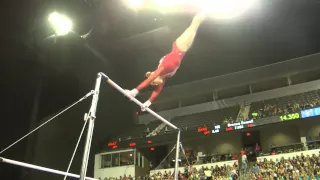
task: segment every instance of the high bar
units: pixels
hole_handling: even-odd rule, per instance
[[[37,169],[35,170],[43,171],[51,173],[56,174],[67,176],[77,178],[79,179],[80,177],[80,175],[72,174],[73,173],[68,173],[61,171],[47,168],[30,164],[25,163],[17,161],[4,158],[0,157],[0,162],[11,164],[15,165],[32,169]],[[93,178],[87,177],[85,178],[88,180],[98,180]]]
[[[102,73],[100,74],[106,78],[108,83],[119,91],[127,97],[132,101],[134,102],[141,107],[143,107],[143,105],[140,101],[133,97],[129,96],[126,92],[126,91],[113,81],[107,76],[104,74]],[[178,129],[177,127],[159,115],[149,108],[146,108],[146,112],[147,111],[152,115],[156,117],[158,119],[162,121],[166,124],[173,128],[174,129]]]

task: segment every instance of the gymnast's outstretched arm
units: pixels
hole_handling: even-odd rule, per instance
[[[165,78],[162,83],[156,86],[156,88],[152,93],[149,99],[150,102],[152,103],[158,96],[162,90],[164,86],[165,82]]]
[[[163,88],[165,83],[165,79],[162,80],[164,81],[160,84],[156,86],[156,88],[152,93],[149,99],[149,100],[144,103],[145,108],[149,107],[152,103],[159,95]],[[143,109],[142,107],[142,111],[145,111],[144,107]]]

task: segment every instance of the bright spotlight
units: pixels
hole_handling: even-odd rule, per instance
[[[213,15],[214,18],[221,19],[231,19],[240,15],[247,10],[253,6],[256,5],[258,0],[206,0],[201,3],[201,7],[206,11]]]
[[[54,12],[50,14],[48,19],[52,27],[55,31],[56,35],[60,36],[67,35],[70,31],[72,28],[72,23],[70,19],[65,16],[60,14],[56,12]]]
[[[153,3],[158,6],[170,6],[178,4],[183,3],[184,0],[153,0]]]
[[[130,6],[135,8],[140,7],[144,4],[144,0],[128,0],[128,2]]]

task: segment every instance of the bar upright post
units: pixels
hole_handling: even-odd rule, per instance
[[[86,120],[90,121],[89,122],[85,144],[84,151],[81,168],[80,175],[80,180],[85,180],[86,176],[87,169],[90,152],[91,144],[92,140],[92,136],[94,127],[94,122],[96,117],[96,113],[97,105],[99,97],[99,93],[101,81],[102,76],[101,73],[98,73],[95,86],[93,97],[89,113],[88,117]]]
[[[179,169],[178,171],[179,167],[179,158],[180,150],[179,152],[180,148],[180,130],[179,128],[177,135],[176,149],[175,164],[175,169],[174,173],[175,171],[174,179],[177,180],[178,180],[178,175]]]

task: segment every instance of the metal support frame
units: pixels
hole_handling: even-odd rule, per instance
[[[127,94],[126,91],[110,79],[109,77],[102,73],[98,73],[97,77],[94,91],[92,91],[82,98],[77,102],[72,105],[59,113],[44,123],[15,142],[11,145],[0,152],[0,154],[8,149],[17,143],[55,118],[79,102],[85,99],[89,96],[93,94],[93,98],[88,116],[86,117],[86,121],[90,121],[89,122],[86,139],[84,149],[84,151],[80,173],[80,175],[70,173],[56,170],[34,165],[8,159],[2,158],[0,156],[0,162],[2,162],[19,166],[38,170],[67,176],[76,178],[80,178],[80,180],[95,180],[94,178],[90,178],[86,177],[87,169],[90,153],[94,124],[96,117],[97,104],[99,99],[99,94],[102,77],[106,78],[109,84],[127,97],[132,101],[141,107],[143,107],[143,105],[140,101],[133,97]],[[174,129],[178,130],[176,148],[175,176],[175,180],[178,180],[179,155],[180,137],[180,129],[159,115],[149,108],[145,109],[152,115]]]
[[[101,77],[101,73],[98,73],[95,86],[93,97],[89,113],[87,120],[89,122],[85,144],[84,151],[81,168],[80,175],[80,180],[85,180],[87,169],[90,152],[91,145],[93,132],[94,126],[94,122],[96,118],[96,113],[97,105],[99,97],[99,93],[101,81],[102,75]]]
[[[184,156],[185,156],[188,166],[190,166],[190,164],[187,156],[186,155],[185,151],[181,142],[180,141],[180,146]]]
[[[176,147],[176,151],[175,174],[175,180],[178,180],[178,173],[179,161],[178,163],[179,157],[179,153],[180,147],[179,149],[180,143],[180,129],[162,117],[149,108],[146,108],[146,111],[150,113],[151,115],[155,116],[155,117],[174,129],[178,130]],[[136,98],[132,97],[126,93],[126,91],[118,85],[107,76],[102,73],[101,73],[107,80],[108,83],[117,90],[127,97],[132,101],[138,105],[142,108],[143,107],[143,103],[142,103],[138,100]]]
[[[177,134],[176,150],[175,161],[175,172],[174,170],[175,174],[174,179],[177,180],[178,180],[178,175],[179,169],[178,171],[179,165],[179,158],[180,150],[179,152],[180,148],[180,129]]]
[[[158,169],[163,162],[167,159],[172,152],[176,149],[175,164],[174,170],[174,174],[175,180],[178,180],[178,175],[179,169],[178,171],[179,165],[179,159],[180,151],[182,151],[183,154],[186,159],[188,166],[190,165],[189,161],[185,153],[185,151],[181,142],[180,141],[180,131],[179,129],[177,136],[177,145],[176,143],[167,155],[160,163],[155,169]],[[181,150],[180,149],[181,147]]]
[[[81,170],[80,175],[80,180],[85,180],[90,151],[91,144],[94,125],[94,121],[95,119],[97,106],[99,95],[99,91],[102,77],[106,78],[108,83],[117,90],[123,94],[127,97],[132,101],[141,107],[143,107],[143,103],[142,103],[138,100],[136,98],[132,97],[126,93],[126,91],[113,81],[106,75],[102,73],[98,73],[98,78],[97,76],[96,83],[94,93],[91,106],[89,113],[88,120],[89,120],[89,124],[86,141],[85,144],[84,153],[83,157]],[[175,180],[178,180],[179,155],[180,137],[180,129],[179,129],[174,125],[159,115],[149,108],[146,108],[146,112],[147,111],[152,115],[174,129],[178,130],[177,140],[176,147],[176,153],[175,172]]]

